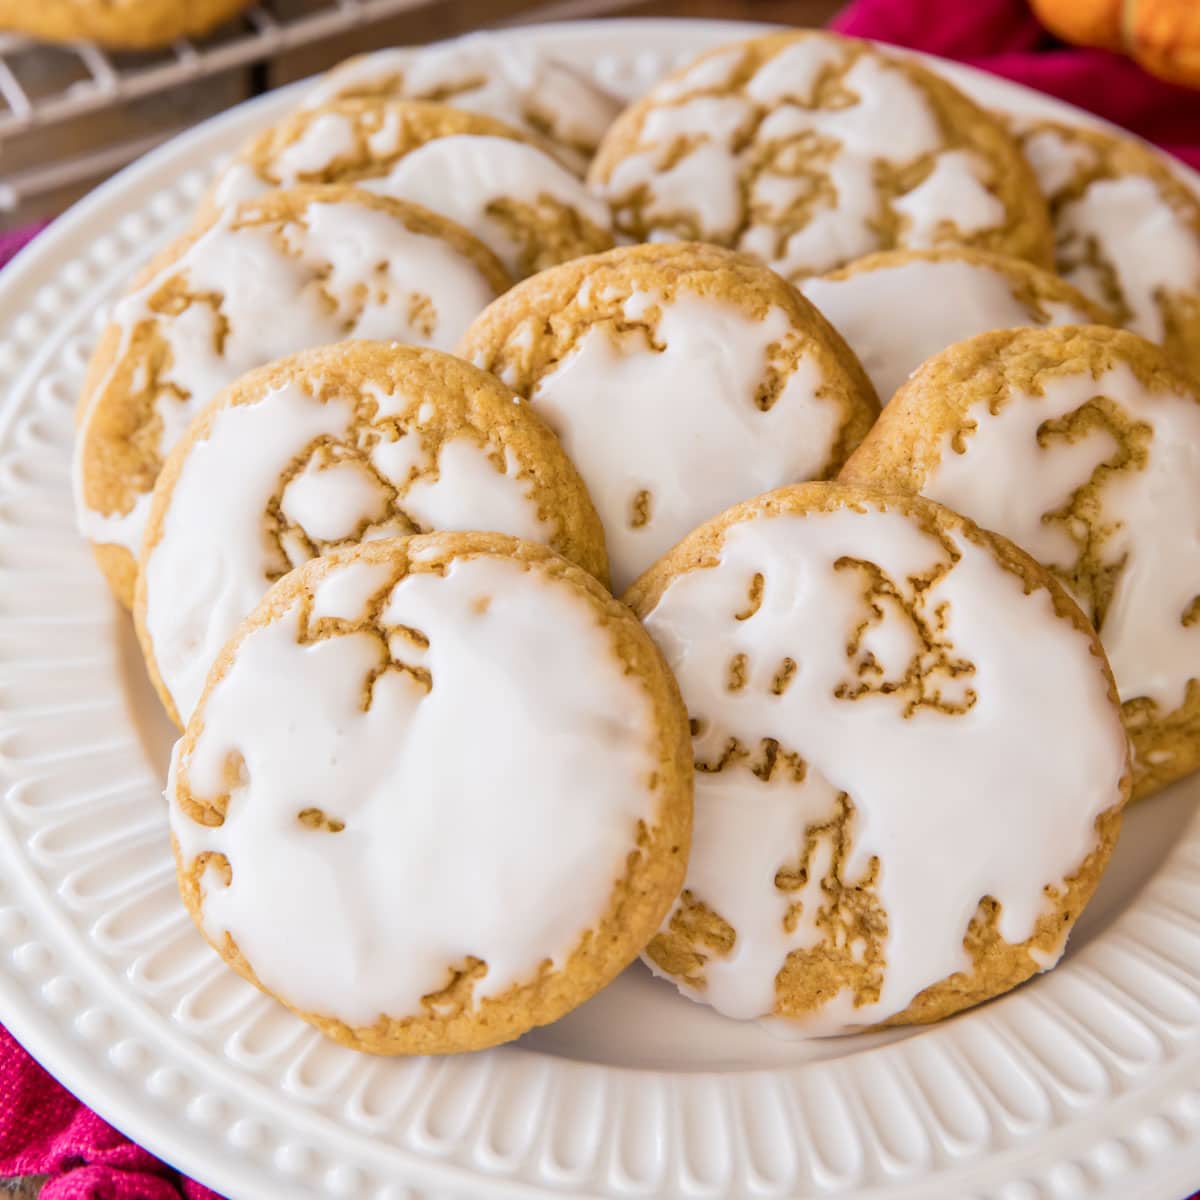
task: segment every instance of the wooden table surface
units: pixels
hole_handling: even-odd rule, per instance
[[[634,1],[612,15],[700,17],[769,21],[804,26],[822,25],[842,6],[840,0],[659,0],[650,4]],[[532,5],[521,0],[506,0],[499,6],[492,0],[451,0],[438,6],[437,16],[412,13],[396,26],[389,39],[405,43],[433,40],[467,30],[495,18],[499,7],[515,14]],[[339,38],[332,43],[298,52],[268,68],[267,79],[275,85],[316,72],[350,54],[380,46],[378,28],[366,33]],[[213,99],[230,104],[251,94],[257,82],[250,71],[239,78],[225,79],[218,86],[209,81],[199,87],[193,102],[195,121],[213,113]],[[36,1200],[42,1180],[27,1178],[0,1181],[0,1196],[5,1200]],[[111,115],[110,120],[138,128],[145,118],[138,105],[128,113]],[[573,6],[569,1],[560,7],[567,16],[575,8],[587,16],[587,0]],[[77,197],[66,193],[56,198],[62,207]],[[187,107],[189,96],[178,97],[174,103]],[[63,153],[69,153],[73,147],[65,143]]]

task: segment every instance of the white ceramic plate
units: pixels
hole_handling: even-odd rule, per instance
[[[129,620],[117,610],[74,529],[69,483],[73,406],[104,302],[183,223],[220,157],[296,101],[295,92],[270,95],[208,123],[137,163],[75,208],[0,275],[0,1017],[63,1082],[133,1138],[231,1198],[331,1195],[377,1200],[558,1196],[849,1196],[895,1200],[1064,1200],[1077,1196],[1182,1200],[1200,1180],[1200,779],[1134,810],[1109,873],[1058,969],[1003,999],[931,1029],[813,1042],[783,1042],[685,1001],[638,966],[570,1017],[503,1050],[440,1060],[377,1060],[336,1047],[237,977],[200,941],[177,898],[160,794],[171,733],[144,676]],[[534,41],[624,94],[635,95],[677,61],[757,27],[707,22],[630,21],[549,26],[497,36]],[[989,77],[946,65],[952,78],[990,106],[1086,121],[1080,113]]]

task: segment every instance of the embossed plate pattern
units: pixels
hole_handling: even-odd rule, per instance
[[[232,974],[195,935],[175,892],[160,791],[170,734],[144,678],[129,623],[113,604],[73,526],[69,486],[73,405],[103,303],[147,256],[181,228],[219,158],[295,100],[278,92],[214,120],[136,164],[67,214],[0,278],[0,1018],[65,1082],[118,1126],[191,1174],[233,1197],[334,1195],[389,1200],[489,1196],[850,1196],[897,1200],[1048,1200],[1082,1196],[1178,1200],[1200,1180],[1200,783],[1185,784],[1133,813],[1115,863],[1060,969],[1001,1000],[933,1029],[814,1043],[781,1042],[687,1003],[636,966],[581,1011],[505,1050],[444,1060],[382,1061],[334,1047]],[[706,21],[555,25],[497,36],[535,40],[613,89],[632,96],[678,60],[754,28]],[[943,68],[987,105],[1082,120],[1068,108],[979,74]]]

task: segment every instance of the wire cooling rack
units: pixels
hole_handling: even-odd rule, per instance
[[[445,8],[434,0],[290,0],[265,0],[246,11],[238,20],[201,42],[182,38],[159,52],[115,55],[89,42],[49,48],[18,35],[0,34],[0,220],[43,198],[98,179],[128,162],[193,122],[195,114],[181,113],[178,123],[160,122],[150,131],[124,129],[120,120],[103,121],[104,114],[159,95],[165,98],[184,86],[277,59],[290,53],[412,13],[413,41],[426,40],[430,22],[421,20],[441,8],[439,34],[461,31],[445,25]],[[638,7],[636,0],[537,0],[500,6],[504,15],[493,24],[602,15]],[[61,131],[90,120],[78,138],[46,139],[46,153],[30,152],[39,131]],[[268,84],[260,79],[250,90],[260,90]]]

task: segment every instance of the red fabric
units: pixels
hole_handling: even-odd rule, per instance
[[[0,232],[0,267],[2,267],[39,232],[45,226],[46,222],[38,222],[13,231]]]
[[[843,33],[892,43],[958,60],[1067,101],[1122,126],[1159,145],[1194,167],[1200,168],[1200,92],[1156,80],[1125,57],[1110,52],[1062,46],[1045,32],[1022,0],[855,0],[833,20],[831,27]]]
[[[183,1177],[120,1134],[74,1098],[33,1061],[7,1031],[0,1027],[0,1177],[48,1175],[40,1200],[192,1200],[221,1200],[213,1191]]]

